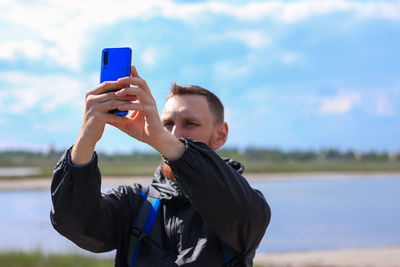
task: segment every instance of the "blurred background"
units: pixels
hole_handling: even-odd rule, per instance
[[[51,207],[49,188],[52,169],[64,150],[72,145],[79,131],[83,113],[85,92],[99,84],[101,50],[106,47],[131,47],[133,51],[132,62],[149,85],[161,111],[171,83],[199,85],[212,91],[221,98],[226,110],[226,120],[230,127],[228,142],[219,153],[244,162],[251,184],[262,191],[271,205],[273,212],[271,224],[258,250],[259,254],[383,247],[400,245],[400,145],[400,1],[243,1],[239,0],[193,1],[100,1],[0,0],[0,207],[0,263],[28,256],[31,267],[33,259],[55,254],[92,255],[84,252],[57,234],[51,227],[48,216]],[[132,139],[112,127],[108,127],[98,146],[103,175],[111,180],[116,176],[151,176],[160,158],[150,147]],[[104,191],[118,182],[105,184]],[[111,251],[105,258],[113,258]]]

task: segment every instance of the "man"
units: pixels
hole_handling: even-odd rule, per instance
[[[53,205],[51,213],[51,222],[56,230],[79,246],[93,252],[103,252],[117,249],[115,266],[129,266],[128,251],[132,223],[136,220],[143,202],[142,193],[161,199],[161,205],[154,225],[148,237],[140,243],[140,251],[134,266],[227,266],[225,262],[227,255],[235,255],[231,259],[231,266],[252,266],[253,257],[270,221],[270,208],[261,193],[251,188],[247,182],[241,175],[243,169],[242,165],[232,160],[223,160],[214,152],[227,141],[228,127],[223,118],[223,106],[214,94],[200,87],[173,85],[160,119],[155,102],[146,83],[132,66],[131,76],[114,81],[102,83],[87,93],[83,123],[75,143],[62,157],[55,169],[51,189]],[[163,161],[155,173],[152,184],[147,187],[137,184],[130,186],[121,186],[106,193],[100,192],[101,178],[94,150],[103,133],[106,124],[113,125],[133,138],[150,145],[162,155]],[[134,111],[130,117],[123,117],[107,112],[114,109]]]

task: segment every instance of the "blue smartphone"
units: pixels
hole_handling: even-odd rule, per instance
[[[101,70],[100,77],[100,83],[107,81],[115,81],[122,77],[130,76],[130,72],[132,52],[131,48],[127,47],[123,47],[119,48],[106,48],[102,50]],[[117,109],[109,110],[109,113],[118,115],[122,116],[126,116],[128,113],[128,111],[121,111]]]

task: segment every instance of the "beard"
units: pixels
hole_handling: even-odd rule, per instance
[[[175,182],[176,181],[173,175],[173,173],[171,167],[163,161],[162,162],[161,171],[163,176],[168,179],[172,181],[173,182]]]
[[[163,176],[168,179],[172,181],[172,182],[176,182],[176,181],[173,174],[171,167],[163,161],[162,162],[161,171]],[[211,135],[209,139],[207,142],[204,143],[211,147],[212,137]]]

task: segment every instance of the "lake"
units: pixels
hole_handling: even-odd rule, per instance
[[[313,178],[301,177],[294,179],[282,179],[257,181],[251,182],[252,186],[262,191],[270,205],[272,210],[272,220],[257,252],[313,250],[368,247],[394,245],[400,245],[400,174],[382,174],[374,177],[360,175]],[[30,191],[0,191],[0,250],[39,250],[49,253],[61,253],[74,252],[85,253],[71,242],[59,235],[51,226],[49,216],[51,205],[49,190]],[[108,257],[114,254],[110,252],[102,255]]]
[[[12,176],[17,177],[24,177],[29,176],[36,175],[40,173],[40,168],[34,167],[0,167],[0,177]]]

